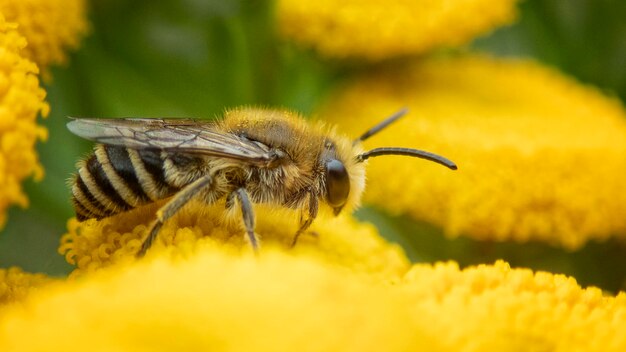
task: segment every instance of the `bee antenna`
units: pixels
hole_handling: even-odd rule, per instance
[[[359,154],[356,158],[357,162],[362,162],[369,158],[384,155],[401,155],[421,158],[427,160],[432,161],[445,166],[452,170],[457,170],[457,165],[453,162],[446,158],[430,152],[415,149],[394,147],[385,147],[381,148],[376,148],[372,150]]]
[[[386,127],[407,113],[408,113],[409,109],[405,107],[395,113],[371,128],[363,134],[358,138],[353,141],[353,145],[357,143],[365,140],[375,134],[379,132]]]

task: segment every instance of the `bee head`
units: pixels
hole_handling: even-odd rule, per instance
[[[446,158],[436,154],[421,150],[397,147],[387,147],[377,148],[367,151],[361,150],[361,142],[382,130],[397,120],[408,112],[408,109],[404,108],[389,117],[368,130],[358,138],[352,141],[353,157],[351,160],[346,160],[342,163],[337,160],[330,160],[327,164],[327,198],[337,216],[348,198],[350,186],[350,178],[346,177],[346,170],[344,164],[348,165],[349,170],[357,169],[358,165],[362,165],[368,158],[385,155],[401,155],[415,157],[425,159],[442,165],[452,170],[457,170],[456,164]],[[333,205],[333,201],[336,201],[337,205]]]
[[[357,207],[364,189],[365,177],[365,161],[372,157],[387,155],[401,155],[421,158],[441,164],[453,170],[458,169],[455,163],[437,154],[415,149],[395,147],[385,147],[364,151],[361,146],[361,142],[382,130],[407,113],[408,109],[402,109],[370,129],[353,141],[333,135],[325,141],[322,162],[324,169],[324,188],[322,192],[326,202],[333,210],[334,215],[338,215],[344,208],[352,208]]]

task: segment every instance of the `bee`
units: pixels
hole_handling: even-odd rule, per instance
[[[426,159],[456,170],[457,166],[452,161],[433,153],[409,148],[387,147],[363,151],[361,142],[382,130],[408,112],[403,109],[376,125],[353,141],[320,122],[309,122],[295,112],[255,108],[238,108],[226,112],[220,121],[206,121],[189,119],[105,118],[73,118],[66,126],[74,134],[97,143],[92,154],[77,164],[78,170],[71,183],[72,201],[78,221],[94,218],[101,219],[153,202],[168,199],[159,210],[137,255],[141,258],[151,246],[163,224],[193,198],[209,205],[225,197],[226,210],[239,208],[245,233],[253,249],[258,250],[259,242],[255,234],[254,204],[264,203],[299,210],[301,215],[299,227],[293,238],[293,246],[301,234],[306,231],[317,216],[321,204],[329,207],[336,217],[344,208],[355,208],[358,204],[365,185],[365,161],[370,158],[385,155],[401,155]]]

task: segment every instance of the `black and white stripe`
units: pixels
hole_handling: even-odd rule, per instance
[[[91,218],[99,219],[117,214],[147,203],[170,196],[178,190],[167,183],[164,169],[165,159],[158,150],[135,150],[117,146],[97,145],[92,155],[78,164],[78,173],[72,188],[74,206],[78,219],[82,221]]]

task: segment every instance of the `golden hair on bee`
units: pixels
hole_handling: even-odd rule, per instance
[[[361,142],[383,129],[406,113],[405,108],[375,126],[353,141],[321,122],[311,122],[292,111],[254,108],[238,108],[227,111],[222,119],[216,122],[187,119],[99,119],[89,118],[73,119],[67,127],[78,136],[97,142],[94,153],[78,164],[78,171],[72,182],[72,199],[78,219],[103,218],[163,199],[170,199],[157,211],[156,218],[137,256],[143,256],[150,247],[162,225],[193,198],[209,205],[225,197],[228,214],[238,207],[248,239],[255,250],[260,246],[254,232],[255,223],[253,204],[269,204],[301,211],[301,222],[292,242],[294,246],[299,235],[306,231],[317,216],[320,205],[327,206],[336,216],[344,209],[352,209],[358,205],[365,185],[365,162],[368,158],[384,155],[401,155],[424,158],[456,170],[456,165],[443,157],[417,149],[387,147],[363,152]]]

